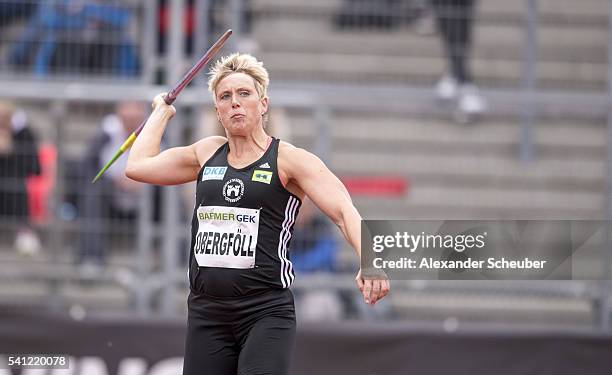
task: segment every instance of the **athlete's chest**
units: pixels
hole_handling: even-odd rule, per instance
[[[263,162],[252,167],[237,170],[227,165],[212,165],[204,167],[200,176],[197,186],[197,191],[196,196],[200,205],[220,205],[237,206],[259,208],[263,207],[267,200],[275,195],[277,186],[275,175],[277,173],[271,166],[269,162]]]

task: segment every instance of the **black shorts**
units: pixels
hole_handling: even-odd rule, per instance
[[[241,297],[221,298],[190,294],[188,302],[188,326],[184,362],[183,375],[265,375],[282,375],[289,374],[290,361],[294,346],[296,322],[293,295],[289,289],[271,289],[260,293]]]

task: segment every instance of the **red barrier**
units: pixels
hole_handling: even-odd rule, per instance
[[[40,224],[45,223],[48,218],[48,210],[47,203],[55,182],[54,182],[57,159],[57,151],[54,145],[50,144],[45,144],[40,146],[39,151],[39,160],[41,168],[41,174],[38,176],[31,176],[27,178],[26,185],[28,200],[28,208],[30,219],[35,223]]]
[[[406,179],[399,177],[392,177],[386,176],[382,177],[366,176],[360,177],[344,177],[340,179],[344,184],[351,195],[361,195],[385,197],[398,197],[406,194],[408,187],[408,182]]]

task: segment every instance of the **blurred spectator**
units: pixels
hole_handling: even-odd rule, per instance
[[[158,0],[158,18],[157,16],[158,26],[157,49],[159,54],[165,54],[167,49],[167,44],[169,25],[170,21],[169,17],[170,15],[168,1],[166,0]],[[185,6],[182,23],[185,37],[185,52],[190,55],[193,52],[194,46],[195,13],[195,7],[194,0],[187,0]]]
[[[115,113],[106,116],[103,120],[100,129],[89,143],[82,166],[83,184],[79,202],[80,230],[77,258],[77,263],[99,268],[105,264],[109,242],[110,228],[112,221],[122,223],[135,220],[139,203],[138,194],[142,184],[126,178],[124,173],[127,157],[121,157],[106,172],[101,179],[94,184],[90,183],[92,177],[114,154],[133,131],[140,125],[145,115],[144,104],[137,102],[122,102],[117,105]]]
[[[51,69],[60,70],[87,70],[128,76],[138,74],[138,60],[130,33],[133,22],[132,10],[125,4],[119,5],[111,5],[92,0],[50,0],[42,3],[34,13],[24,31],[9,51],[9,63],[18,68],[33,66],[34,73],[41,76],[47,75]]]
[[[485,111],[486,104],[477,87],[473,82],[469,66],[469,60],[471,45],[471,37],[474,14],[473,10],[475,0],[431,0],[438,20],[438,27],[445,45],[448,64],[448,73],[441,78],[436,87],[438,97],[443,100],[457,100],[457,108],[459,113],[468,117],[479,115]]]
[[[300,213],[296,221],[290,245],[290,257],[294,270],[300,274],[333,272],[336,268],[336,256],[338,248],[338,243],[327,219],[320,214],[314,205],[309,199],[305,198],[300,209]],[[295,290],[296,305],[303,320],[310,321],[327,321],[340,320],[344,315],[343,303],[337,291],[328,288],[324,290],[315,289]]]
[[[342,8],[336,16],[334,20],[336,27],[341,29],[350,28],[372,28],[389,29],[399,25],[400,18],[401,0],[344,0]]]
[[[232,3],[228,1],[214,0],[210,0],[206,2],[207,7],[206,12],[202,17],[196,14],[197,8],[196,4],[194,0],[187,0],[183,17],[183,31],[185,35],[185,52],[190,55],[194,52],[195,42],[196,23],[204,17],[207,28],[202,31],[206,34],[199,36],[204,38],[206,42],[205,45],[211,44],[222,34],[229,28],[233,28],[236,32],[237,25],[232,25]],[[257,44],[253,39],[249,38],[251,32],[253,20],[253,12],[250,0],[242,0],[242,11],[240,17],[240,22],[241,40],[237,41],[239,50],[253,52],[257,49]],[[167,49],[167,40],[170,14],[168,0],[158,0],[158,44],[157,49],[159,54],[165,54]],[[204,51],[195,51],[198,58]]]
[[[0,102],[0,218],[4,221],[17,221],[18,227],[15,239],[15,248],[24,255],[31,255],[39,252],[41,246],[38,236],[30,224],[28,213],[28,199],[26,191],[26,179],[30,176],[40,174],[40,168],[36,142],[34,134],[28,127],[25,113],[16,109],[12,103]]]

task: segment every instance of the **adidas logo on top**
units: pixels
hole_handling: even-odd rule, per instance
[[[259,168],[271,168],[268,162],[265,163],[259,166]]]

